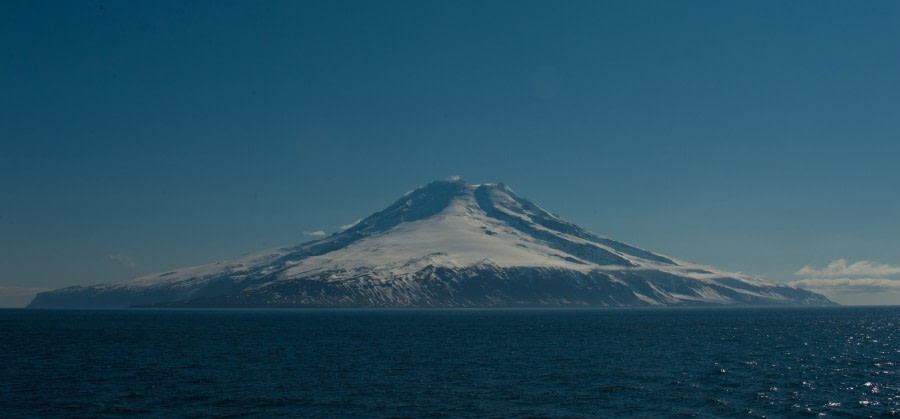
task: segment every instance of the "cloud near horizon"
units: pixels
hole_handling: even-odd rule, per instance
[[[829,295],[852,294],[900,293],[900,267],[893,266],[864,260],[850,263],[845,259],[837,259],[821,269],[808,265],[797,271],[794,275],[806,278],[790,282],[788,284]]]
[[[848,264],[847,259],[839,259],[830,263],[824,268],[818,269],[810,265],[805,266],[794,274],[798,276],[826,278],[825,277],[837,278],[844,277],[880,277],[885,276],[900,275],[900,267],[868,261],[859,261]]]
[[[819,278],[815,279],[808,279],[793,281],[788,284],[828,294],[861,294],[891,292],[900,292],[900,280],[894,279],[866,278]]]
[[[304,234],[315,237],[319,237],[319,238],[327,236],[326,235],[326,233],[324,231],[320,230],[316,231],[308,232],[304,232]]]

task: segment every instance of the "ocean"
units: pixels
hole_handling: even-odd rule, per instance
[[[132,415],[193,417],[352,416],[376,417],[465,416],[496,417],[525,416],[583,417],[610,416],[900,416],[900,307],[835,307],[829,308],[669,309],[227,310],[129,309],[113,310],[0,310],[0,417],[95,417]]]

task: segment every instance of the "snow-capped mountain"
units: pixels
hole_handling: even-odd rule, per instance
[[[117,307],[140,306],[196,307],[486,307],[748,305],[833,305],[825,296],[785,285],[778,285],[663,256],[585,231],[517,195],[503,184],[471,184],[455,179],[434,182],[409,192],[392,205],[340,233],[292,247],[274,249],[215,264],[186,268],[116,283],[65,288],[37,295],[29,307]]]

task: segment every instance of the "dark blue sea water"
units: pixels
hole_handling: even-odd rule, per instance
[[[145,415],[150,416],[421,416],[425,415],[526,416],[801,416],[806,415],[875,416],[900,414],[900,307],[873,308],[767,309],[467,310],[0,310],[0,417]]]

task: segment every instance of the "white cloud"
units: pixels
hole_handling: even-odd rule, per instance
[[[344,225],[339,226],[340,230],[346,230],[353,227],[362,221],[362,219],[358,219],[352,223]]]
[[[837,259],[821,269],[809,265],[805,266],[794,274],[806,278],[788,282],[791,285],[807,289],[833,297],[837,297],[853,295],[864,295],[885,297],[890,300],[895,296],[900,304],[900,267],[868,261],[849,262],[845,259]]]
[[[887,277],[896,275],[900,275],[900,267],[868,261],[859,261],[848,264],[847,260],[843,259],[839,259],[830,263],[825,267],[821,269],[808,265],[805,266],[795,273],[795,275],[814,278],[839,278],[866,277],[870,278]]]
[[[900,292],[900,280],[883,278],[815,278],[795,281],[788,283],[791,285],[830,295],[845,294],[863,294],[893,292]]]
[[[107,257],[111,260],[119,263],[124,266],[129,268],[133,268],[137,266],[137,263],[135,259],[123,253],[119,252],[114,254],[108,254]]]
[[[326,233],[324,231],[320,230],[316,231],[308,232],[304,232],[304,234],[315,237],[319,237],[319,238],[327,236],[326,235]]]

